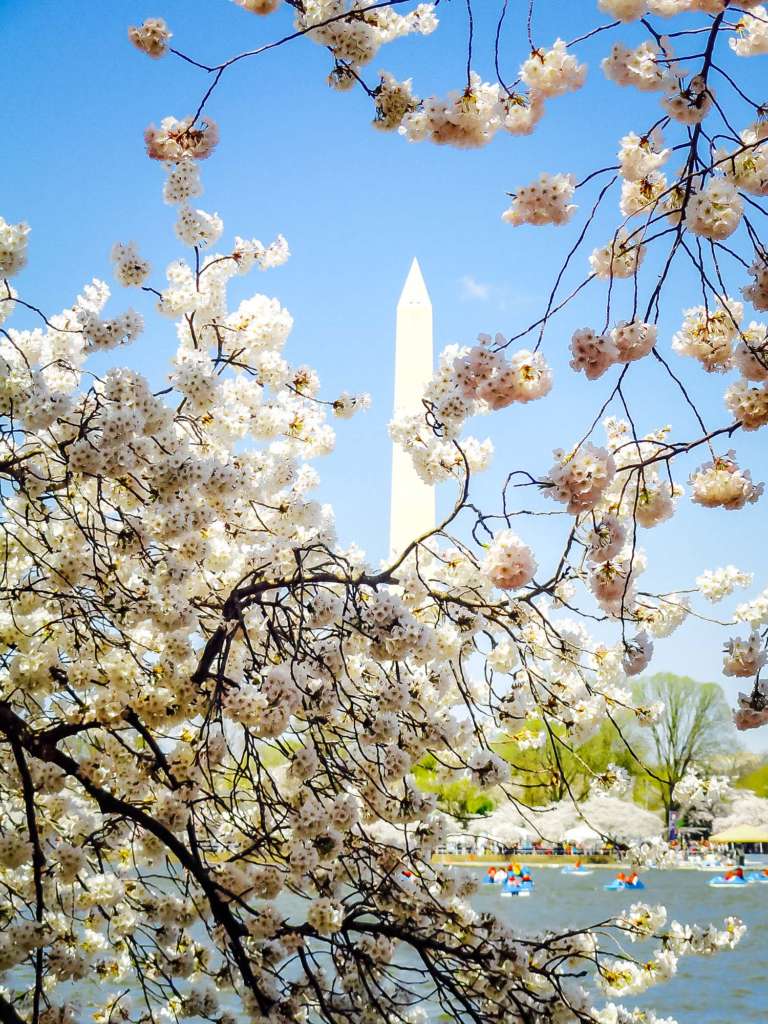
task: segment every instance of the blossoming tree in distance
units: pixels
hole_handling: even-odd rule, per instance
[[[226,236],[220,217],[197,208],[201,164],[219,143],[211,109],[219,81],[271,43],[208,67],[174,47],[162,17],[129,29],[130,40],[153,59],[170,54],[199,68],[205,91],[189,117],[169,116],[146,130],[146,150],[165,170],[164,200],[178,208],[176,235],[187,251],[159,277],[133,241],[113,245],[118,285],[154,292],[159,316],[175,320],[178,342],[166,389],[154,393],[142,374],[114,366],[98,377],[88,366],[91,354],[142,342],[145,325],[133,311],[105,313],[110,288],[97,279],[60,315],[22,291],[29,228],[0,221],[2,560],[0,736],[0,1021],[65,1024],[87,1018],[85,988],[98,978],[98,1021],[398,1022],[438,1020],[628,1024],[659,1019],[615,1002],[673,974],[679,956],[732,947],[744,930],[735,918],[716,928],[666,923],[662,908],[641,905],[583,932],[523,935],[502,918],[472,910],[473,875],[432,863],[449,825],[412,771],[428,755],[440,777],[509,791],[510,765],[495,749],[498,740],[573,748],[618,712],[652,722],[661,708],[633,706],[627,681],[651,662],[654,637],[667,636],[693,612],[691,592],[716,602],[752,578],[734,567],[705,571],[687,592],[648,593],[642,586],[642,534],[672,516],[683,497],[682,465],[695,503],[735,510],[759,499],[763,488],[740,462],[735,438],[768,422],[768,272],[759,215],[768,189],[768,127],[731,65],[768,51],[768,11],[747,0],[599,0],[580,39],[535,46],[534,2],[523,20],[500,1],[495,67],[503,65],[503,31],[526,30],[531,49],[514,84],[483,81],[472,69],[472,5],[466,80],[449,96],[418,98],[410,80],[364,78],[383,43],[438,28],[430,3],[292,0],[295,25],[279,42],[327,48],[335,88],[363,88],[373,102],[375,128],[441,144],[482,147],[499,134],[529,135],[564,93],[589,88],[578,45],[589,36],[607,40],[601,71],[613,84],[647,93],[647,123],[622,125],[615,158],[580,182],[564,167],[518,187],[503,218],[513,226],[566,223],[581,216],[581,194],[597,194],[540,317],[528,330],[446,350],[423,398],[423,414],[403,417],[390,428],[426,482],[453,482],[457,501],[449,518],[377,569],[336,543],[332,512],[313,499],[314,460],[334,447],[327,413],[345,419],[367,404],[367,396],[323,397],[313,369],[290,364],[282,352],[293,321],[277,299],[258,294],[230,308],[228,282],[287,260],[287,243]],[[527,515],[558,509],[562,549],[532,553],[512,488],[522,472],[512,465],[500,511],[481,512],[472,500],[471,477],[490,461],[491,445],[463,434],[468,419],[569,386],[554,379],[541,347],[547,323],[588,283],[607,296],[606,314],[573,333],[571,367],[592,381],[611,376],[581,437],[565,432],[552,463],[522,477],[543,499]],[[668,428],[639,437],[623,388],[640,360],[655,360],[699,425],[694,436],[674,437]],[[725,673],[750,681],[735,714],[740,728],[768,720],[763,684],[768,598],[764,593],[735,613],[750,631],[726,642]],[[687,377],[733,371],[721,426],[706,428],[689,395]],[[692,298],[672,339],[657,330],[665,280],[678,262],[690,276]],[[589,254],[581,249],[588,228],[617,192],[615,229]],[[221,18],[272,14],[279,0],[239,0]],[[581,260],[585,277],[568,297],[559,292],[563,272]],[[615,629],[610,644],[591,639],[586,625],[596,617]],[[656,951],[633,959],[622,940],[653,937]],[[613,765],[595,785],[615,790],[624,777]],[[637,46],[621,42],[628,27],[645,35]]]

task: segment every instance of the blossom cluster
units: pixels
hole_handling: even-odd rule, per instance
[[[495,536],[483,565],[483,569],[493,584],[502,589],[517,589],[530,581],[536,570],[536,562],[530,549],[509,529]]]
[[[696,578],[696,584],[700,592],[712,603],[716,603],[727,597],[738,587],[746,587],[750,585],[753,578],[753,574],[741,571],[732,565],[711,571],[709,569]]]
[[[142,51],[155,60],[165,55],[168,49],[168,43],[172,34],[163,18],[147,18],[141,26],[131,26],[127,32],[130,40],[136,48]]]
[[[740,469],[735,459],[735,451],[730,451],[724,456],[719,456],[701,466],[691,474],[690,480],[692,491],[691,500],[708,508],[721,507],[731,510],[743,508],[747,504],[754,504],[762,496],[764,484],[754,484],[749,471]]]
[[[11,224],[0,217],[0,277],[7,278],[15,275],[23,268],[27,260],[27,251],[29,228],[25,223]]]
[[[307,31],[313,41],[329,49],[338,63],[357,69],[368,64],[375,58],[381,46],[410,34],[428,35],[437,28],[438,23],[433,3],[420,3],[413,11],[403,14],[390,7],[372,7],[357,0],[309,0],[296,8],[295,25],[301,31]],[[349,74],[337,76],[336,84],[349,82]],[[342,17],[347,12],[350,16]]]
[[[487,468],[493,450],[489,441],[480,442],[470,437],[462,437],[460,451],[454,442],[460,436],[466,420],[474,414],[500,409],[515,403],[525,404],[543,397],[552,389],[552,371],[541,354],[522,349],[507,357],[505,352],[506,340],[500,334],[495,339],[480,334],[478,344],[470,348],[449,347],[441,354],[439,367],[424,393],[423,401],[430,410],[429,418],[417,413],[398,414],[390,425],[391,438],[410,454],[417,472],[426,482],[433,483],[463,474],[466,459],[472,472]]]
[[[497,83],[484,83],[478,74],[472,71],[466,90],[449,93],[445,98],[427,97],[403,117],[399,130],[410,142],[428,139],[439,144],[448,144],[464,147],[476,147],[488,144],[501,129],[516,135],[529,134],[543,115],[546,100],[580,89],[585,82],[587,68],[568,52],[566,43],[558,38],[549,50],[535,49],[522,65],[518,76],[527,88],[527,93],[506,91]]]
[[[748,694],[739,692],[737,706],[734,715],[734,721],[736,728],[740,731],[750,730],[768,724],[768,688],[763,680]]]
[[[233,0],[237,5],[250,12],[259,15],[266,15],[274,12],[280,4],[280,0]]]
[[[745,57],[768,54],[768,10],[759,3],[743,4],[743,7],[752,9],[745,13],[738,23],[738,33],[736,37],[729,40],[729,45],[738,56]]]
[[[600,377],[613,365],[618,363],[625,364],[641,359],[651,351],[656,343],[657,329],[655,325],[641,321],[622,322],[609,332],[601,334],[590,328],[579,329],[573,334],[570,347],[572,355],[570,366],[577,371],[583,371],[588,380],[594,380]]]
[[[529,185],[519,188],[509,209],[502,214],[502,219],[514,225],[529,223],[539,225],[548,223],[561,224],[569,220],[576,209],[575,205],[569,203],[569,199],[573,196],[575,181],[572,175],[557,174],[553,175],[542,173],[538,180]]]

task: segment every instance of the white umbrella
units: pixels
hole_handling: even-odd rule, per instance
[[[602,838],[601,834],[587,824],[580,824],[566,831],[562,838],[569,843],[580,845],[589,845],[593,846],[602,842]]]

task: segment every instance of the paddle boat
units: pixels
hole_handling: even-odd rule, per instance
[[[730,877],[723,875],[717,875],[708,882],[709,887],[717,887],[730,888],[747,886],[748,882],[746,878],[735,876]]]
[[[732,871],[714,877],[707,883],[711,887],[743,887],[748,885],[748,881],[744,876],[743,870],[739,867]]]
[[[604,885],[604,890],[609,891],[641,890],[645,889],[645,885],[634,872],[631,876],[626,876],[622,873],[610,883]]]
[[[531,877],[522,878],[516,876],[509,876],[503,885],[500,892],[501,897],[510,897],[514,896],[525,897],[530,896],[536,885]]]
[[[593,874],[593,869],[588,868],[583,866],[579,860],[574,864],[567,864],[561,869],[561,873],[565,875],[584,876],[588,876]]]
[[[506,874],[506,878],[502,886],[501,896],[516,896],[529,895],[535,887],[535,883],[527,867],[515,863],[508,866]]]
[[[749,872],[746,876],[747,882],[751,884],[756,883],[768,883],[768,870],[764,870],[762,871],[755,871]]]

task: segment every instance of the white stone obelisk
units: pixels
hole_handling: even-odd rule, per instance
[[[433,373],[433,339],[432,306],[418,262],[414,257],[397,306],[395,360],[394,413],[424,412],[422,401],[423,392]],[[433,528],[435,524],[435,500],[434,487],[422,481],[414,469],[410,456],[399,445],[393,444],[390,522],[390,553],[395,557],[414,539]]]

